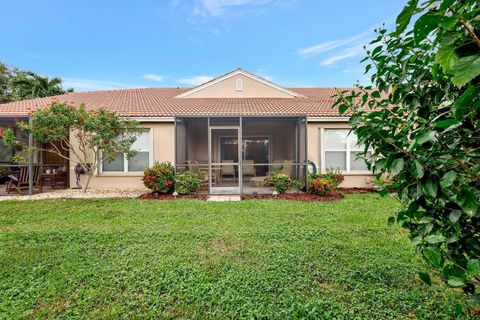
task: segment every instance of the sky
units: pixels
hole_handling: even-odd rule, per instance
[[[374,37],[374,29],[385,23],[390,30],[407,0],[114,0],[55,0],[0,0],[0,61],[24,69],[49,77],[58,76],[64,80],[64,87],[72,87],[77,91],[85,91],[142,87],[161,87],[194,86],[239,67],[285,87],[351,87],[357,80],[368,84],[368,76],[363,75],[363,67],[359,62],[364,56],[364,46]]]

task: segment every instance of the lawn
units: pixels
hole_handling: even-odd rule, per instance
[[[435,286],[429,287],[417,280],[416,271],[426,269],[401,227],[388,227],[387,219],[398,207],[395,200],[372,194],[356,194],[337,202],[310,203],[287,201],[245,201],[233,203],[211,203],[188,200],[166,201],[144,201],[133,199],[103,200],[61,200],[0,203],[0,318],[83,318],[87,319],[148,318],[315,318],[400,319],[404,318],[431,319],[451,319],[456,305],[464,303],[462,293],[446,288],[435,278]]]

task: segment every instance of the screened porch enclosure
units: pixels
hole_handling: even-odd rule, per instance
[[[293,179],[305,181],[306,177],[306,116],[284,117],[243,117],[176,117],[175,122],[175,166],[178,173],[188,170],[198,173],[202,182],[202,191],[211,194],[233,194],[272,193],[271,178],[272,173],[277,172],[283,173]]]

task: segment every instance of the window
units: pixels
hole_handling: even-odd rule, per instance
[[[363,150],[363,145],[358,145],[358,141],[356,136],[353,132],[349,134],[349,130],[338,130],[326,129],[324,132],[324,163],[323,168],[324,170],[331,169],[337,169],[345,172],[368,171],[368,168],[363,160],[357,158],[357,153]]]
[[[240,78],[236,80],[236,90],[238,91],[242,91],[243,89],[243,80]]]
[[[152,152],[151,148],[152,144],[152,129],[147,131],[143,131],[137,138],[131,149],[139,152],[134,157],[127,159],[123,153],[118,154],[116,158],[109,162],[104,162],[102,165],[102,172],[141,172],[152,164]]]

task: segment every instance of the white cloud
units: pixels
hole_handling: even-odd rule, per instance
[[[368,42],[374,33],[370,31],[367,31],[351,37],[344,39],[334,40],[320,43],[316,45],[309,47],[303,48],[298,50],[297,53],[300,57],[305,58],[311,57],[320,54],[349,44],[361,42],[364,43]]]
[[[360,44],[361,45],[356,45],[345,49],[337,54],[329,57],[320,62],[320,65],[325,66],[334,64],[339,61],[364,53],[364,46]]]
[[[165,81],[165,77],[161,75],[155,74],[145,74],[141,77],[144,79],[158,82],[162,82]]]
[[[213,79],[215,77],[204,75],[200,75],[202,76],[195,76],[184,78],[178,79],[177,82],[181,84],[196,86],[200,85]]]
[[[277,0],[197,0],[193,8],[192,14],[193,16],[204,17],[212,16],[213,17],[220,17],[226,14],[232,9],[237,9],[241,7],[256,7],[258,10],[261,6],[277,2]]]
[[[255,73],[256,75],[268,81],[273,82],[274,78],[266,73],[266,70],[264,68],[260,68],[255,71]]]
[[[65,88],[74,88],[75,91],[80,91],[101,90],[122,89],[138,87],[143,87],[138,85],[107,81],[87,79],[75,78],[63,78],[62,86]]]

